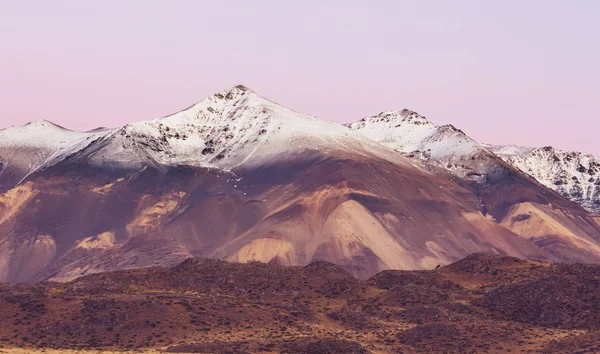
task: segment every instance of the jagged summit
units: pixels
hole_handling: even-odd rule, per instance
[[[90,158],[93,162],[102,164],[106,161],[125,161],[142,164],[148,159],[167,165],[184,164],[198,166],[210,166],[228,169],[242,164],[256,162],[275,155],[288,154],[300,149],[309,148],[325,148],[340,144],[334,139],[327,140],[323,136],[344,138],[357,135],[340,125],[297,113],[265,98],[244,86],[239,85],[215,94],[184,110],[163,118],[128,124],[114,132],[107,140],[107,147]]]
[[[260,96],[256,92],[243,85],[237,85],[235,86],[217,93],[211,96],[212,97],[218,100],[229,100],[229,101],[238,99],[242,96],[249,94],[253,96]]]
[[[398,124],[407,123],[417,125],[434,125],[425,118],[425,117],[415,112],[405,108],[401,110],[391,111],[385,111],[378,114],[374,116],[365,117],[358,121],[358,122],[347,124],[347,126],[364,126],[368,123],[394,123]]]
[[[600,214],[600,157],[584,153],[562,151],[549,146],[537,148],[513,145],[497,146],[478,143],[452,124],[437,126],[416,113],[406,109],[401,111],[383,112],[377,115],[364,118],[347,126],[364,134],[368,137],[409,157],[415,157],[437,165],[462,178],[467,178],[482,182],[489,181],[489,177],[502,176],[508,171],[514,169],[521,170],[546,187],[581,205],[589,211]]]
[[[363,118],[360,121],[345,125],[351,129],[357,131],[387,147],[410,157],[415,157],[432,162],[460,177],[473,176],[477,178],[488,173],[487,166],[480,165],[475,157],[493,158],[493,154],[468,136],[464,132],[450,124],[437,126],[418,113],[407,109],[384,112],[377,115]]]
[[[570,151],[565,151],[548,146],[537,148],[510,145],[504,146],[490,146],[489,149],[506,161],[534,178],[547,187],[556,191],[565,197],[580,204],[589,211],[600,214],[600,156]]]
[[[136,168],[149,164],[156,166],[172,166],[183,165],[218,168],[227,170],[243,165],[257,164],[277,157],[281,159],[309,149],[322,152],[341,150],[352,153],[377,150],[380,155],[387,153],[386,149],[339,124],[322,120],[295,112],[271,101],[241,84],[212,95],[181,111],[161,118],[131,123],[115,129],[97,129],[84,133],[62,130],[57,134],[45,132],[52,129],[49,122],[35,123],[40,126],[35,129],[25,128],[37,132],[33,135],[49,135],[51,138],[33,139],[42,152],[35,162],[22,168],[30,172],[39,170],[68,159],[71,161],[86,161],[94,166]],[[23,141],[30,140],[30,134],[13,134],[16,140],[4,139],[1,143],[21,146]]]
[[[246,86],[242,84],[239,84],[229,89],[230,93],[232,91],[246,92],[250,91],[251,92],[255,92]]]
[[[235,100],[247,94],[251,94],[256,98],[267,100],[246,86],[240,84],[214,94],[195,104],[179,112],[157,119],[158,120],[169,117],[176,114],[190,109],[199,104],[201,104],[205,101],[213,98],[213,101],[223,100],[230,101]],[[31,121],[20,125],[11,126],[3,128],[0,128],[0,131],[10,130],[8,131],[18,132],[18,130],[42,129],[58,129],[66,131],[79,132],[58,124],[46,119],[42,119],[40,120]],[[101,131],[107,131],[115,128],[111,128],[102,126],[83,132],[84,131],[78,133],[91,133]]]

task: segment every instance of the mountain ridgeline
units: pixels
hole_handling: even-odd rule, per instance
[[[600,260],[600,220],[594,213],[595,192],[567,193],[540,177],[554,172],[534,173],[524,168],[525,164],[496,154],[494,149],[478,143],[453,126],[436,126],[412,111],[385,112],[345,126],[296,113],[265,98],[241,85],[211,96],[185,110],[163,118],[128,124],[120,128],[74,132],[44,120],[0,131],[0,282],[68,281],[91,273],[154,266],[171,266],[191,257],[214,258],[243,263],[252,261],[302,267],[314,261],[325,260],[336,264],[362,279],[386,269],[421,270],[451,263],[475,252],[489,252],[545,261],[596,263]],[[592,163],[586,160],[581,163],[588,172]]]

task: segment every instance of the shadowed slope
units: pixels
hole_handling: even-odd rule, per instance
[[[347,125],[351,129],[362,133],[367,137],[393,149],[402,155],[422,160],[428,168],[438,175],[443,174],[440,169],[452,175],[457,183],[470,190],[480,201],[480,209],[482,213],[509,230],[533,242],[562,261],[569,262],[597,262],[600,256],[600,226],[596,216],[591,214],[575,203],[570,201],[539,183],[533,178],[505,162],[486,147],[473,140],[462,131],[452,126],[437,126],[415,112],[404,110],[399,112],[384,112]]]

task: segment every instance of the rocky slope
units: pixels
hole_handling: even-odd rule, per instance
[[[338,266],[325,262],[313,262],[303,267],[287,267],[264,263],[234,264],[216,260],[189,259],[171,268],[158,267],[90,275],[68,283],[43,283],[35,285],[0,285],[0,350],[71,349],[79,352],[105,350],[230,353],[315,353],[524,352],[581,353],[599,351],[600,325],[600,266],[552,264],[486,254],[475,254],[448,266],[428,271],[384,271],[364,281],[358,280]]]
[[[414,158],[424,161],[427,166],[434,166],[456,177],[457,183],[470,189],[480,201],[482,213],[490,217],[504,227],[532,241],[540,247],[551,251],[556,256],[559,252],[562,261],[575,261],[569,257],[570,251],[598,249],[596,245],[598,238],[596,229],[597,217],[582,210],[557,194],[535,178],[523,172],[509,160],[505,161],[494,153],[496,149],[478,143],[453,126],[437,126],[419,114],[405,109],[401,111],[384,112],[347,125],[350,129],[360,132],[369,138],[393,149],[405,157]],[[558,243],[572,250],[563,252],[555,248]],[[578,236],[585,234],[591,238],[583,242]],[[432,169],[432,173],[440,174],[439,170]],[[591,170],[596,169],[592,163]]]
[[[276,104],[240,85],[212,96],[176,114],[159,119],[85,133],[74,133],[47,123],[38,125],[52,139],[37,141],[33,151],[24,140],[34,136],[27,127],[4,129],[0,161],[7,161],[0,172],[0,180],[4,188],[0,197],[0,281],[9,282],[50,280],[67,281],[90,273],[159,265],[170,266],[191,256],[210,257],[239,262],[257,261],[287,265],[305,265],[315,260],[330,260],[363,279],[383,269],[428,269],[455,261],[471,253],[488,251],[520,257],[570,262],[597,262],[600,258],[600,223],[592,215],[513,168],[453,127],[436,127],[412,112],[386,113],[359,123],[351,129],[297,113]],[[369,128],[380,137],[377,142],[362,135]],[[15,153],[29,157],[14,160]]]
[[[595,155],[558,150],[551,147],[531,148],[512,146],[489,146],[490,150],[510,164],[530,175],[547,187],[556,191],[568,199],[576,202],[595,214],[600,214],[600,157]]]
[[[468,178],[481,182],[485,182],[487,176],[501,173],[502,169],[496,162],[496,157],[484,147],[469,137],[462,131],[451,125],[438,126],[432,123],[418,113],[405,109],[404,110],[383,112],[377,115],[363,118],[359,121],[345,125],[352,130],[357,131],[377,142],[407,156],[427,161],[449,171],[453,174],[462,178]]]

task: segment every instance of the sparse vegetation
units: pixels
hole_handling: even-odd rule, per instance
[[[0,285],[0,348],[28,350],[115,351],[146,351],[232,353],[261,352],[306,353],[430,352],[565,352],[598,350],[600,303],[599,266],[556,265],[477,253],[449,266],[429,271],[384,271],[365,281],[359,281],[341,268],[326,262],[315,262],[305,267],[288,267],[259,263],[237,264],[205,259],[190,259],[172,268],[151,268],[91,275],[68,283],[46,283],[31,285]]]

